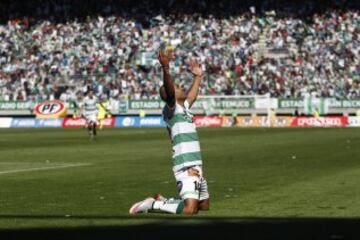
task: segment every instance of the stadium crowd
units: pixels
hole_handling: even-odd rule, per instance
[[[327,9],[321,12],[314,11],[311,1],[307,4],[299,3],[289,9],[277,9],[267,12],[265,7],[272,4],[272,0],[262,1],[262,6],[247,4],[239,12],[235,1],[230,0],[217,2],[196,1],[196,6],[183,4],[177,6],[178,1],[174,0],[168,2],[166,6],[158,6],[158,1],[141,1],[134,6],[130,1],[105,1],[89,1],[86,5],[81,1],[60,0],[46,1],[27,1],[20,8],[17,1],[5,1],[0,4],[1,21],[0,28],[0,100],[39,100],[50,99],[73,100],[90,88],[95,89],[97,95],[109,98],[156,98],[161,81],[161,70],[157,62],[156,54],[159,47],[163,42],[174,47],[176,58],[170,68],[178,83],[184,83],[192,79],[187,68],[190,59],[194,57],[200,61],[206,75],[201,88],[201,94],[222,95],[249,95],[270,93],[273,97],[296,98],[308,93],[323,97],[360,98],[360,11],[356,8],[344,10]],[[281,57],[276,51],[287,52]],[[269,52],[274,52],[270,58]]]

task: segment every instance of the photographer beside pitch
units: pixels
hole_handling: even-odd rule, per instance
[[[167,103],[163,110],[163,115],[172,144],[173,155],[172,158],[173,170],[180,198],[165,198],[159,194],[153,197],[149,197],[142,201],[134,204],[129,210],[130,214],[154,212],[162,212],[178,214],[197,214],[199,210],[209,211],[209,196],[207,182],[203,176],[202,165],[202,160],[199,141],[195,125],[192,120],[192,115],[189,110],[196,100],[203,75],[200,65],[194,60],[191,64],[190,69],[194,76],[194,81],[187,95],[182,87],[174,83],[170,76],[169,69],[170,59],[173,59],[172,52],[167,52],[160,50],[158,58],[163,70],[164,83],[160,90],[160,98]]]

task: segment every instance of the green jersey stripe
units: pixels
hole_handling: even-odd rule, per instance
[[[183,114],[175,114],[171,117],[172,118],[168,120],[168,124],[172,127],[173,126],[177,123],[182,122],[192,123],[192,122],[191,118],[190,118]]]
[[[197,141],[199,140],[198,137],[197,133],[195,132],[191,133],[183,133],[175,135],[172,141],[173,146],[174,146],[182,142],[186,142]]]
[[[173,147],[173,158],[177,158],[175,157],[186,153],[200,152],[200,145],[198,141],[192,141],[190,142],[182,142],[174,146]]]
[[[189,162],[198,160],[202,160],[201,156],[201,152],[191,152],[189,153],[181,154],[173,158],[173,164],[174,166],[182,164],[186,162]]]

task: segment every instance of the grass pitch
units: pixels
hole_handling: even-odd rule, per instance
[[[0,129],[0,229],[18,229],[32,227],[56,227],[101,226],[149,223],[164,220],[163,216],[184,219],[178,216],[156,214],[152,215],[129,216],[128,210],[133,203],[160,191],[165,196],[177,196],[175,184],[171,169],[171,146],[165,129],[103,129],[95,141],[90,141],[84,129]],[[223,128],[221,129],[199,129],[200,141],[203,153],[205,175],[208,181],[211,198],[211,210],[192,217],[191,222],[207,217],[360,217],[360,208],[358,202],[360,194],[360,129],[249,129]]]

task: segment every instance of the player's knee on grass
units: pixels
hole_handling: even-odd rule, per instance
[[[209,204],[210,206],[209,201],[209,199],[205,199],[207,200],[203,200],[199,202],[199,210],[204,211],[208,211],[210,207]]]
[[[196,199],[185,199],[184,202],[185,206],[183,210],[183,213],[187,215],[193,215],[198,213],[199,207],[198,209],[199,201]]]

